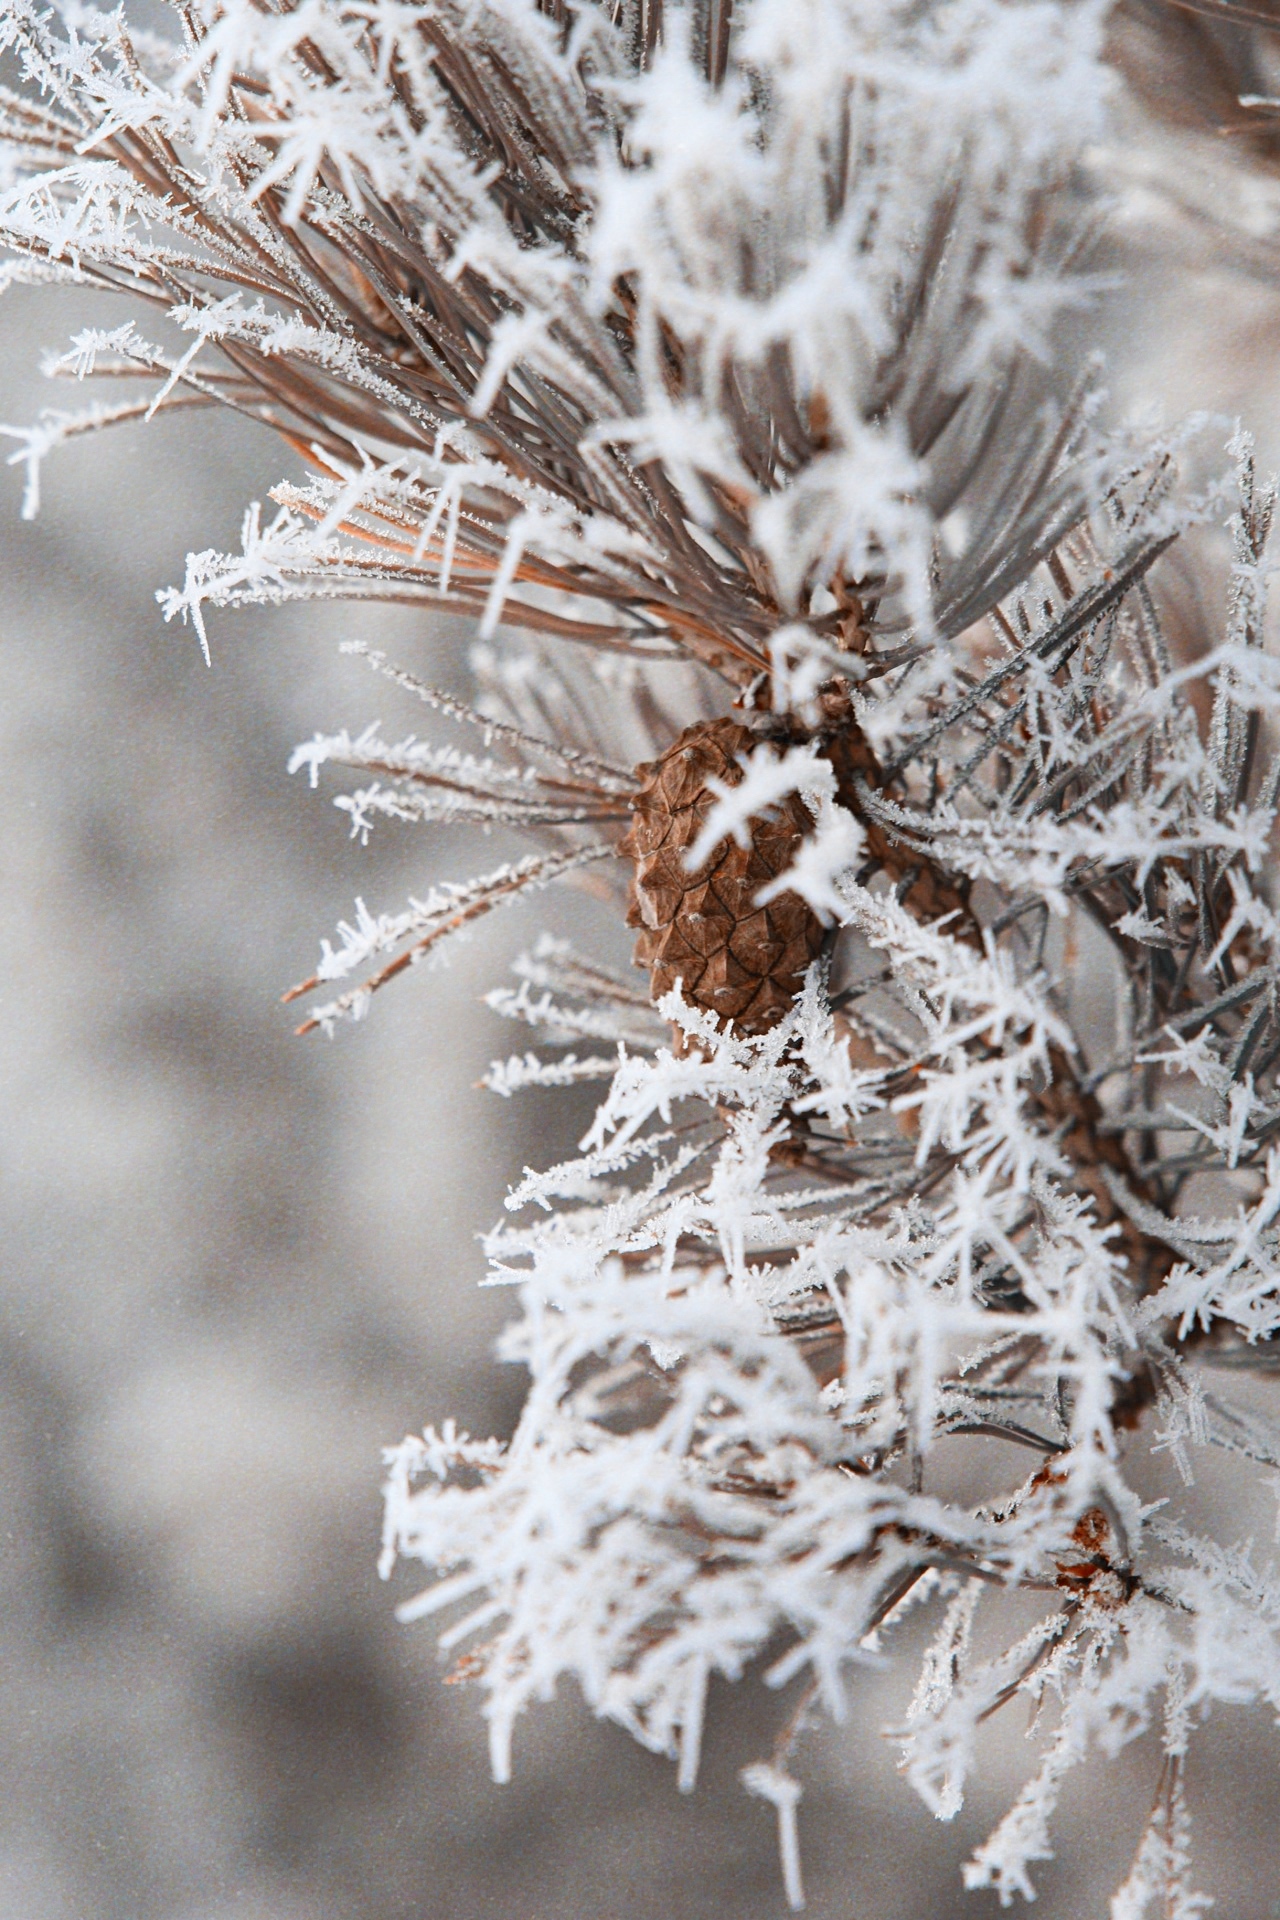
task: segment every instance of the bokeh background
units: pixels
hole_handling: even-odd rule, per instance
[[[592,1719],[571,1691],[525,1723],[511,1787],[489,1782],[477,1694],[445,1685],[428,1629],[398,1627],[392,1609],[412,1580],[376,1581],[381,1445],[451,1413],[475,1432],[509,1431],[522,1386],[491,1358],[504,1299],[484,1289],[477,1241],[522,1165],[566,1151],[582,1126],[572,1097],[499,1102],[474,1083],[514,1037],[479,1001],[541,924],[578,909],[536,901],[482,927],[445,970],[413,975],[334,1041],[298,1041],[279,998],[358,894],[384,908],[436,877],[470,872],[476,844],[385,828],[361,849],[338,812],[285,771],[290,747],[316,730],[378,719],[408,732],[421,717],[336,645],[361,636],[431,679],[466,691],[466,632],[404,613],[325,607],[213,616],[211,669],[188,631],[164,627],[152,593],[180,577],[186,549],[235,544],[243,506],[287,470],[287,456],[241,423],[176,417],[68,449],[48,468],[40,519],[21,524],[17,472],[0,480],[0,1920],[702,1920],[783,1915],[771,1813],[737,1786],[738,1768],[768,1750],[780,1703],[753,1682],[714,1696],[702,1786],[684,1800],[668,1765]],[[994,1900],[961,1892],[959,1865],[1011,1797],[1029,1759],[1021,1722],[992,1729],[983,1777],[959,1820],[939,1827],[897,1780],[883,1728],[904,1710],[907,1669],[858,1681],[849,1724],[806,1736],[801,1830],[812,1913],[894,1920],[996,1912]],[[1276,456],[1276,281],[1254,260],[1199,259],[1157,196],[1130,196],[1112,252],[1129,277],[1092,324],[1111,345],[1115,410],[1245,409]],[[1190,1769],[1200,1878],[1221,1920],[1280,1915],[1280,1774],[1269,1728],[1243,1711],[1218,1713]],[[1103,1915],[1149,1805],[1158,1759],[1150,1738],[1070,1790],[1037,1910],[1052,1920]],[[50,400],[37,360],[103,307],[18,291],[0,314],[0,420],[27,421]],[[1188,1492],[1172,1470],[1157,1491],[1268,1547],[1276,1506],[1266,1486],[1241,1503],[1237,1472],[1206,1454]],[[1202,200],[1226,190],[1206,131],[1165,131]]]

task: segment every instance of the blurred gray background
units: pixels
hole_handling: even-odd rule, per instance
[[[556,907],[545,899],[488,923],[445,970],[411,976],[332,1042],[296,1040],[279,998],[358,894],[383,909],[435,876],[470,872],[475,845],[386,828],[361,850],[327,800],[284,772],[290,748],[318,727],[419,724],[404,698],[336,650],[359,634],[432,679],[466,689],[465,634],[399,613],[331,608],[213,616],[211,670],[188,631],[163,626],[152,591],[180,578],[186,549],[237,544],[241,511],[288,469],[288,455],[237,422],[174,418],[69,448],[48,467],[40,520],[18,522],[19,475],[0,475],[0,666],[4,826],[0,838],[0,1477],[0,1920],[565,1920],[783,1916],[771,1812],[738,1788],[737,1769],[768,1749],[781,1704],[754,1683],[715,1696],[699,1793],[679,1797],[672,1770],[566,1696],[524,1724],[513,1786],[490,1783],[477,1694],[445,1685],[428,1629],[397,1627],[391,1610],[413,1580],[375,1580],[381,1445],[451,1413],[475,1432],[509,1431],[522,1388],[490,1355],[504,1300],[479,1288],[477,1241],[523,1163],[564,1152],[582,1128],[573,1100],[496,1101],[473,1083],[514,1037],[478,1000]],[[991,1916],[995,1900],[961,1892],[959,1864],[1013,1795],[1030,1757],[1019,1722],[992,1730],[987,1775],[954,1826],[937,1826],[897,1779],[882,1728],[904,1709],[912,1672],[860,1681],[849,1725],[806,1737],[801,1828],[811,1913],[823,1917]],[[1200,1884],[1216,1895],[1219,1920],[1280,1915],[1280,1783],[1272,1737],[1256,1715],[1220,1712],[1191,1765]],[[1121,329],[1123,395],[1268,410],[1274,315],[1238,304],[1229,354],[1148,282]],[[1057,1860],[1041,1872],[1038,1911],[1053,1920],[1099,1915],[1130,1860],[1159,1766],[1150,1738],[1068,1793]],[[4,308],[0,419],[20,422],[69,397],[38,379],[38,354],[103,309],[17,292]],[[1199,1461],[1194,1503],[1225,1510],[1236,1476],[1214,1456]],[[1270,1533],[1275,1513],[1267,1493],[1225,1522],[1227,1536]]]

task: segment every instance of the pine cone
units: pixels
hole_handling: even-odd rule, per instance
[[[802,897],[788,891],[760,908],[755,895],[791,864],[800,841],[813,822],[800,797],[792,794],[768,816],[751,820],[751,844],[743,849],[732,837],[719,844],[703,867],[689,872],[683,863],[714,804],[709,777],[734,786],[743,778],[739,757],[759,746],[758,736],[729,718],[722,718],[688,727],[660,758],[637,769],[645,782],[632,803],[635,819],[618,850],[637,862],[627,923],[641,929],[635,952],[636,964],[649,969],[654,1000],[681,981],[685,998],[748,1033],[764,1032],[788,1010],[823,940],[823,926]]]

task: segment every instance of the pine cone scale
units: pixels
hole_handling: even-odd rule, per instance
[[[680,981],[686,999],[746,1032],[764,1032],[786,1013],[823,941],[823,927],[802,897],[788,891],[760,908],[756,896],[790,866],[812,819],[798,796],[792,794],[768,816],[751,820],[751,842],[744,848],[731,838],[719,844],[701,867],[690,871],[684,864],[716,802],[708,780],[731,786],[742,780],[742,758],[761,743],[750,730],[727,718],[688,728],[661,758],[638,769],[645,781],[633,804],[634,821],[619,850],[636,861],[627,923],[639,930],[634,959],[648,970],[655,1000]]]

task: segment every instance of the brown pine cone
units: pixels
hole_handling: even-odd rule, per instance
[[[729,718],[722,718],[688,727],[659,759],[638,768],[645,782],[633,801],[634,821],[618,850],[636,861],[628,923],[641,929],[635,951],[636,964],[649,970],[654,1000],[682,981],[684,998],[750,1034],[768,1030],[790,1007],[823,940],[823,926],[802,897],[787,891],[760,909],[754,896],[792,863],[799,841],[814,823],[799,796],[790,794],[769,816],[751,820],[751,844],[745,849],[730,837],[717,846],[705,866],[690,872],[683,863],[715,802],[708,778],[736,786],[743,776],[739,758],[759,746],[758,736]]]

